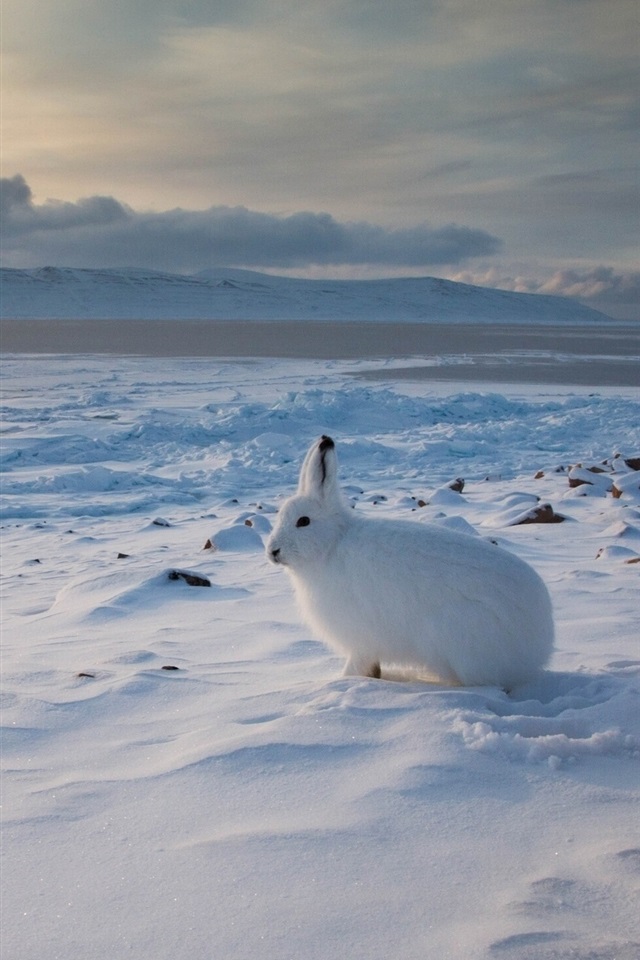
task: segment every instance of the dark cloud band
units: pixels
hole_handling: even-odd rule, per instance
[[[425,224],[410,228],[394,229],[365,222],[340,222],[327,213],[301,212],[283,217],[239,207],[215,207],[202,211],[174,210],[158,213],[138,212],[111,197],[90,197],[74,203],[49,201],[41,205],[34,204],[31,190],[21,175],[2,180],[3,260],[20,266],[46,263],[82,266],[116,266],[134,264],[163,269],[196,271],[214,264],[253,267],[304,267],[316,265],[374,265],[413,268],[458,264],[476,256],[490,256],[501,250],[501,240],[482,230],[456,225],[436,227]]]

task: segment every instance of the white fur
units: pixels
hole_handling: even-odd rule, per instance
[[[534,677],[547,662],[552,652],[554,630],[550,599],[546,587],[535,571],[518,557],[485,540],[439,526],[406,521],[362,518],[344,502],[338,486],[335,445],[325,436],[311,446],[303,463],[297,494],[284,503],[266,549],[270,561],[284,565],[293,581],[301,611],[308,624],[324,641],[347,657],[345,674],[378,676],[381,662],[424,668],[447,683],[511,687]],[[300,517],[310,518],[308,525],[296,526]]]

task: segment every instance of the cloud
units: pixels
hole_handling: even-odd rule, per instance
[[[559,270],[540,285],[537,292],[572,297],[621,318],[640,319],[640,271],[632,271],[625,273],[618,273],[609,267],[601,266],[587,271],[571,270]]]
[[[369,264],[391,267],[423,267],[458,264],[470,258],[496,254],[502,245],[499,239],[484,231],[456,225],[437,227],[424,224],[410,228],[394,229],[365,222],[340,222],[327,213],[299,212],[284,217],[237,207],[216,206],[199,212],[177,209],[164,212],[138,212],[111,197],[88,197],[75,203],[51,201],[36,205],[26,179],[19,175],[2,180],[4,265],[142,266],[177,271],[194,271],[215,265],[273,268],[303,267],[320,264],[351,265]]]
[[[572,298],[619,319],[640,319],[640,271],[619,272],[608,266],[603,265],[587,269],[564,269],[556,271],[547,277],[535,279],[523,276],[510,276],[493,267],[481,272],[466,270],[458,271],[448,274],[449,278],[460,282],[520,292],[562,296]]]
[[[17,175],[12,178],[2,178],[0,185],[0,214],[2,218],[2,231],[5,238],[9,238],[41,231],[63,231],[86,226],[100,226],[127,221],[130,215],[130,211],[111,197],[96,196],[80,200],[76,203],[51,200],[38,207],[33,204],[32,191],[23,176]]]
[[[640,273],[623,275],[616,275],[611,268],[599,267],[599,268],[581,273],[575,270],[562,270],[555,273],[547,280],[540,285],[539,292],[591,299],[605,295],[627,296],[631,293],[640,293]]]
[[[549,276],[560,266],[608,264],[619,273],[633,262],[637,246],[637,0],[447,0],[270,0],[110,0],[3,0],[3,170],[21,171],[40,196],[63,197],[64,204],[32,203],[15,210],[5,256],[15,261],[152,262],[165,269],[199,269],[203,255],[275,269],[373,267],[422,270],[438,264],[462,265],[467,257],[495,256],[499,236],[510,258],[530,277],[544,261]]]

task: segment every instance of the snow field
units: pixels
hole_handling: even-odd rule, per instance
[[[638,402],[633,393],[509,389],[500,393],[421,384],[369,385],[348,376],[348,363],[13,357],[4,359],[3,494],[3,960],[49,958],[305,958],[569,960],[636,960],[640,946],[637,900],[640,872],[637,814],[640,735],[637,594],[640,550],[640,496],[630,479],[616,499],[602,480],[570,488],[567,468],[640,453]],[[548,673],[510,696],[495,688],[445,688],[393,667],[379,681],[339,677],[342,663],[302,628],[285,574],[267,564],[263,545],[279,503],[293,488],[308,442],[325,431],[339,442],[343,485],[358,511],[445,523],[496,540],[534,565],[550,587],[556,613],[557,651]],[[534,496],[551,504],[563,523],[512,525]],[[189,586],[175,571],[199,574],[211,586]],[[615,477],[629,478],[633,471],[617,458]],[[461,494],[447,487],[455,476],[466,479]]]

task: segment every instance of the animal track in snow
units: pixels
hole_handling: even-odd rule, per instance
[[[566,762],[574,762],[586,756],[632,756],[640,751],[640,739],[632,732],[638,709],[627,686],[616,678],[604,675],[600,677],[577,674],[555,674],[548,672],[537,682],[521,689],[519,694],[526,699],[509,698],[505,693],[486,697],[482,706],[482,698],[475,699],[476,709],[459,710],[453,726],[469,748],[477,751],[502,755],[510,759],[532,762],[545,762],[554,769]]]

